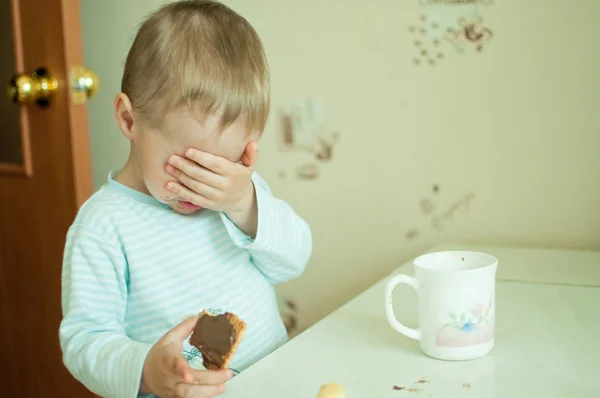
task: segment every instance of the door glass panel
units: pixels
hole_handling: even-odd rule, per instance
[[[20,109],[18,104],[14,104],[8,97],[6,87],[11,77],[15,75],[16,71],[14,35],[12,16],[12,1],[0,1],[0,82],[3,88],[0,92],[0,163],[9,163],[22,165],[24,157],[22,145],[22,133],[20,123]]]

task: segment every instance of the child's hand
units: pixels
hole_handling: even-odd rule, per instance
[[[239,228],[249,235],[254,236],[256,231],[257,208],[254,187],[251,179],[253,168],[258,156],[257,142],[250,142],[247,147],[240,163],[234,163],[224,158],[190,148],[186,153],[186,158],[174,155],[169,158],[169,163],[166,167],[167,172],[178,180],[178,182],[168,182],[167,188],[184,200],[207,209],[224,212]]]
[[[183,342],[192,332],[199,317],[194,317],[184,321],[164,335],[151,349],[146,358],[143,371],[140,392],[144,394],[153,394],[166,398],[202,398],[215,397],[225,391],[224,383],[233,376],[230,370],[217,371],[201,370],[195,370],[190,367],[187,361],[181,354]]]

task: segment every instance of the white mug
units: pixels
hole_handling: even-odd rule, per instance
[[[444,360],[466,360],[481,357],[489,353],[494,345],[495,296],[495,278],[498,260],[489,254],[466,251],[447,251],[427,254],[414,259],[415,277],[402,274],[392,277],[387,284],[385,307],[388,321],[393,328],[405,336],[420,341],[422,352],[431,357]],[[401,324],[394,315],[392,304],[392,294],[395,286],[402,283],[407,284],[416,289],[418,300],[419,329],[413,329]]]

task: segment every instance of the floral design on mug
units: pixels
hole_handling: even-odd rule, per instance
[[[492,294],[490,294],[489,302],[486,306],[480,303],[474,304],[465,312],[459,314],[453,313],[449,314],[450,321],[439,328],[436,335],[436,345],[446,347],[464,347],[478,345],[489,341],[494,338],[494,323],[490,313],[492,308]]]

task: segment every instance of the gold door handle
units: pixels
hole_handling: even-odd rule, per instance
[[[97,74],[91,70],[81,66],[71,68],[70,72],[71,88],[72,101],[74,105],[81,105],[86,103],[88,98],[95,96],[99,89],[100,82]]]
[[[13,77],[9,82],[7,89],[9,98],[16,103],[25,105],[32,103],[45,108],[51,104],[52,99],[59,87],[59,81],[45,68],[38,68],[31,76],[24,74],[19,74]],[[69,79],[72,103],[75,105],[81,105],[87,103],[88,98],[96,95],[99,89],[99,78],[95,72],[84,67],[79,66],[71,68]]]
[[[34,103],[42,107],[49,106],[52,98],[58,88],[58,81],[51,75],[47,69],[43,68],[38,68],[31,76],[24,74],[19,74],[13,77],[9,82],[7,90],[9,98],[15,103],[24,104]]]

